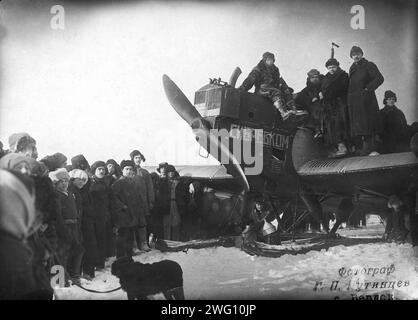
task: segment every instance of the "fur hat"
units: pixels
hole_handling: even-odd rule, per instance
[[[167,162],[163,162],[159,164],[157,169],[155,170],[160,173],[162,168],[166,168],[169,164]]]
[[[33,184],[29,178],[24,176],[0,169],[0,230],[9,234],[21,240],[23,240],[30,236],[31,231],[37,231],[33,228],[36,220],[35,199]]]
[[[144,161],[145,163],[145,158],[142,153],[138,150],[135,150],[131,152],[130,155],[131,160],[133,160],[135,156],[140,155],[140,156],[143,162]]]
[[[10,136],[8,140],[9,142],[9,149],[13,152],[19,152],[23,150],[28,147],[28,145],[32,144],[36,144],[36,140],[31,137],[28,133],[22,132],[20,133],[15,133]]]
[[[49,177],[53,182],[57,182],[63,179],[68,179],[69,181],[70,177],[68,171],[64,168],[60,168],[54,171],[49,173]]]
[[[58,152],[52,155],[48,156],[47,156],[40,160],[40,162],[42,162],[48,167],[49,171],[54,171],[58,169],[59,168],[63,167],[67,160],[67,157],[63,154]]]
[[[318,76],[320,75],[320,72],[316,69],[311,69],[307,74],[309,77]]]
[[[173,165],[167,165],[167,174],[172,173],[176,174],[175,175],[176,178],[177,176],[178,178],[179,174],[176,169]]]
[[[72,158],[71,159],[72,169],[77,169],[86,170],[90,169],[89,163],[88,162],[84,156],[85,155],[80,154],[78,155],[77,155]]]
[[[326,68],[328,68],[330,66],[339,66],[339,64],[338,60],[337,60],[334,58],[330,58],[330,60],[329,58],[325,64]]]
[[[122,169],[123,171],[124,167],[129,166],[133,168],[135,167],[135,166],[132,160],[122,160],[120,164],[121,171]]]
[[[91,174],[95,174],[97,168],[102,167],[105,169],[105,173],[106,175],[108,171],[107,168],[106,163],[103,161],[97,161],[93,163],[91,167]]]
[[[22,162],[27,164],[29,168],[31,166],[28,159],[29,158],[20,154],[14,153],[9,153],[0,159],[0,168],[4,169],[13,170],[20,164],[22,163]]]
[[[264,54],[263,52],[262,59],[264,61],[268,60],[266,59],[269,58],[273,59],[273,61],[275,61],[275,57],[273,53],[267,52],[265,52]]]
[[[106,161],[106,166],[110,164],[111,164],[116,167],[117,166],[119,166],[115,160],[114,159],[110,159]]]
[[[34,176],[42,177],[47,176],[49,172],[49,168],[44,164],[46,163],[36,161],[35,159],[27,157],[31,170],[31,174]]]
[[[361,48],[357,46],[353,46],[350,51],[350,56],[351,58],[354,53],[359,53],[364,54]]]
[[[87,182],[88,181],[88,177],[87,173],[83,170],[79,169],[74,169],[69,172],[69,175],[70,179],[78,179],[76,178],[83,180]]]
[[[397,101],[397,97],[395,93],[393,91],[389,90],[388,90],[386,91],[385,91],[384,95],[383,104],[386,105],[386,100],[390,98],[394,98],[395,100],[396,101]]]
[[[110,164],[112,164],[114,167],[114,173],[113,171],[112,175],[116,175],[117,177],[122,175],[120,166],[119,165],[114,159],[110,159],[106,161],[106,166]]]

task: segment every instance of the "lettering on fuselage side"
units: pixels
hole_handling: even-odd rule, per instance
[[[286,135],[275,132],[273,132],[262,130],[257,130],[253,128],[235,124],[231,124],[230,131],[230,137],[234,139],[241,139],[245,141],[249,141],[254,140],[258,143],[262,143],[263,145],[271,147],[275,149],[283,150],[287,150],[289,148],[290,140],[290,135]]]

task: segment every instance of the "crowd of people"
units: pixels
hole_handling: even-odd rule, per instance
[[[174,166],[167,163],[161,163],[155,172],[150,173],[140,165],[145,161],[144,155],[138,150],[132,151],[128,158],[119,164],[113,159],[95,162],[90,165],[82,154],[71,157],[71,164],[67,164],[67,158],[62,152],[47,156],[38,161],[36,140],[27,133],[18,133],[10,136],[9,140],[10,150],[4,150],[1,144],[0,171],[1,175],[0,260],[11,262],[4,264],[9,267],[0,273],[0,299],[53,297],[50,282],[50,270],[53,265],[62,265],[65,270],[65,285],[79,284],[82,277],[88,280],[94,279],[97,271],[105,269],[105,262],[108,257],[117,257],[130,256],[151,250],[149,244],[153,236],[169,240],[189,240],[187,236],[188,232],[181,227],[188,222],[182,223],[190,202],[189,186],[179,179],[179,174]],[[13,251],[12,256],[5,254]]]
[[[281,76],[279,69],[275,64],[275,55],[269,52],[264,53],[260,62],[253,69],[238,89],[248,92],[254,85],[255,93],[270,99],[279,112],[281,117],[285,121],[290,121],[296,115],[303,115],[306,119],[304,125],[314,130],[316,138],[321,139],[326,147],[329,157],[338,157],[350,154],[363,156],[397,152],[409,151],[409,140],[418,129],[418,122],[408,126],[404,113],[396,106],[397,96],[392,90],[385,91],[383,102],[383,107],[380,111],[375,92],[384,82],[384,78],[375,63],[368,60],[363,56],[363,49],[354,45],[349,53],[353,61],[348,73],[341,69],[339,61],[333,57],[327,60],[325,64],[327,72],[324,76],[318,69],[311,69],[307,74],[306,87],[296,94]]]

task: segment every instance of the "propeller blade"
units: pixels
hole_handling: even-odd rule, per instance
[[[163,75],[163,84],[166,95],[171,105],[175,110],[192,128],[195,134],[199,138],[198,141],[210,153],[218,160],[218,150],[221,149],[221,154],[225,154],[229,160],[229,164],[223,164],[238,181],[245,191],[249,191],[249,184],[241,167],[234,155],[231,152],[223,143],[219,143],[216,137],[210,133],[210,129],[203,118],[179,88],[167,75]],[[214,150],[210,150],[211,146],[216,146]],[[207,145],[208,139],[210,143]],[[222,160],[225,157],[221,157]]]
[[[174,109],[190,126],[198,120],[202,118],[200,114],[183,93],[179,88],[167,75],[163,75],[163,84],[166,95],[171,105]]]
[[[250,188],[248,181],[240,164],[236,158],[226,145],[219,141],[218,137],[211,133],[209,129],[205,125],[193,130],[198,139],[197,140],[202,147],[206,149],[209,153],[223,165],[227,168],[227,170],[238,182],[242,187],[245,192],[248,192]],[[227,159],[229,163],[222,163],[221,160],[223,159]],[[220,151],[220,154],[217,152]]]

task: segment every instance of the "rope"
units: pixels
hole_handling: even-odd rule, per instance
[[[74,283],[74,285],[86,291],[94,293],[104,293],[102,294],[114,292],[119,290],[123,288],[121,286],[117,288],[105,291],[99,291],[91,289],[88,289],[84,287],[80,284]]]

